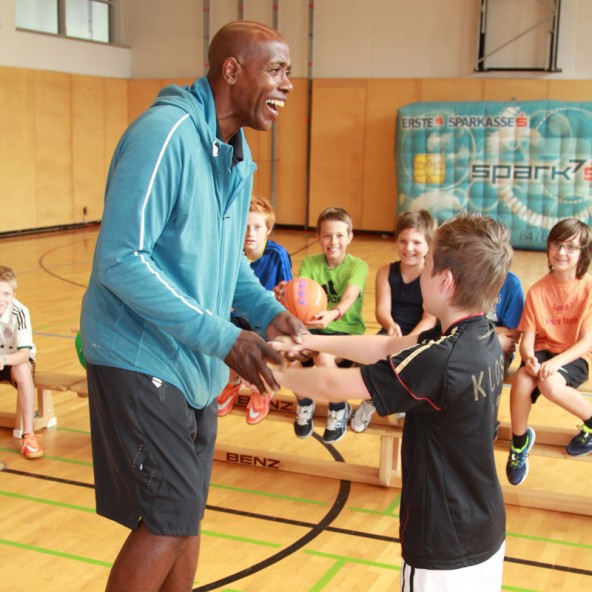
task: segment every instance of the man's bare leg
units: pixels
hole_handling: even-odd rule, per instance
[[[184,537],[154,535],[141,523],[137,530],[131,532],[116,558],[107,583],[106,592],[155,592],[164,591],[188,592],[192,590],[198,559],[200,536]]]

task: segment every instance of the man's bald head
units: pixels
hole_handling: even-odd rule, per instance
[[[242,62],[256,51],[258,42],[275,39],[283,40],[282,35],[276,30],[261,23],[250,21],[234,21],[223,26],[214,36],[210,44],[208,54],[209,69],[208,78],[212,80],[216,79],[221,75],[224,62],[227,58],[232,57]]]

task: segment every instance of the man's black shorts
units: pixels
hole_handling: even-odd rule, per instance
[[[87,368],[97,513],[135,530],[141,520],[152,534],[172,536],[194,536],[199,534],[199,525],[204,513],[209,486],[217,428],[217,401],[200,411],[190,407],[181,391],[160,379],[143,374],[111,367],[88,364]]]

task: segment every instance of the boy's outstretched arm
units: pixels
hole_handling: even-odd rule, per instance
[[[350,399],[370,399],[370,395],[362,378],[360,368],[337,368],[316,367],[312,368],[290,368],[283,370],[278,368],[272,370],[275,379],[282,386],[305,397],[317,400],[326,400],[332,402],[346,401]]]
[[[322,335],[302,334],[302,344],[297,345],[291,340],[284,338],[278,338],[270,343],[276,350],[284,353],[308,351],[324,352],[340,358],[348,359],[361,364],[370,364],[386,358],[388,355],[395,354],[417,343],[417,335],[410,335],[402,337],[391,337],[380,335]]]

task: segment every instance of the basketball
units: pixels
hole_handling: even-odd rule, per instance
[[[294,278],[285,285],[280,301],[286,308],[292,314],[305,324],[309,323],[317,313],[327,310],[327,299],[325,291],[319,283],[313,280],[306,278]]]

